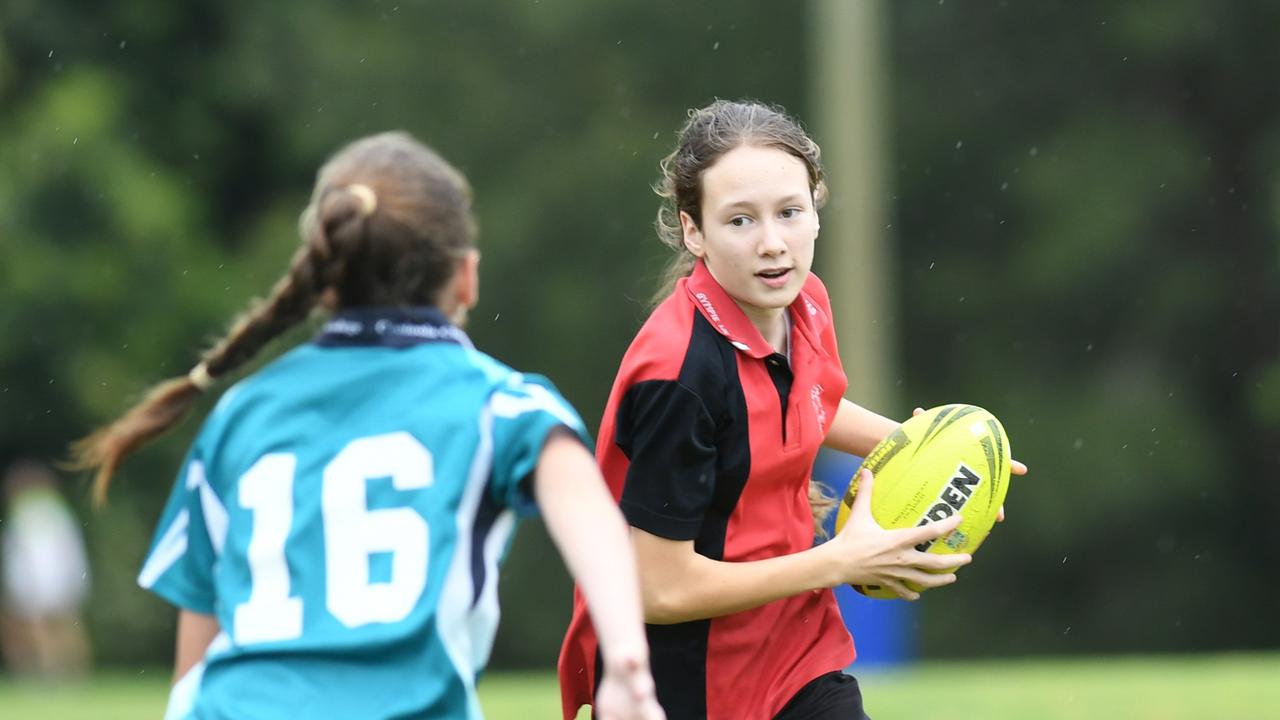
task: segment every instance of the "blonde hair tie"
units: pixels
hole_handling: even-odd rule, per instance
[[[199,391],[204,391],[213,384],[213,378],[210,374],[205,363],[201,362],[194,367],[188,374],[188,379]]]
[[[367,217],[373,214],[377,207],[377,197],[374,191],[366,185],[362,184],[352,184],[346,187],[349,192],[356,196],[360,203],[360,213],[362,217]]]

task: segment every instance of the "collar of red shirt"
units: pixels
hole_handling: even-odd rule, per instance
[[[774,350],[738,305],[719,284],[711,274],[705,263],[700,259],[696,262],[693,272],[685,281],[685,290],[708,322],[736,348],[754,358],[761,359],[773,354]],[[789,308],[794,327],[802,333],[811,346],[821,349],[822,345],[818,338],[821,330],[829,324],[829,319],[807,291],[818,280],[811,273],[800,293]]]

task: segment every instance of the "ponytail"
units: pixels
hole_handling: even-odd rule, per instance
[[[148,392],[144,399],[111,424],[100,428],[72,444],[70,461],[65,466],[72,470],[88,470],[96,468],[92,486],[92,495],[95,505],[103,505],[112,475],[124,457],[164,432],[184,416],[202,391],[189,377],[179,377],[159,383]]]
[[[250,361],[269,342],[306,318],[324,295],[325,303],[343,307],[434,303],[476,235],[469,187],[464,177],[436,153],[404,133],[390,132],[358,139],[341,150],[320,169],[310,202],[300,218],[301,245],[292,257],[287,274],[275,283],[266,301],[255,303],[234,322],[225,337],[208,350],[188,376],[160,382],[122,416],[72,444],[68,468],[94,471],[93,498],[100,505],[104,500],[113,475],[125,457],[178,423],[192,407],[201,392]]]
[[[219,378],[232,372],[254,357],[268,342],[306,317],[310,312],[318,295],[315,282],[311,244],[307,242],[294,254],[288,273],[276,283],[266,301],[257,304],[237,319],[228,334],[211,349],[187,376],[169,379],[152,387],[143,399],[117,419],[72,444],[71,457],[65,467],[74,470],[96,470],[92,485],[93,502],[100,506],[105,502],[111,479],[124,458],[177,424],[196,402],[197,398]]]

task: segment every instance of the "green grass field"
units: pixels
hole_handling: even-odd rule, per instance
[[[1185,720],[1211,718],[1266,720],[1280,718],[1280,654],[1216,655],[923,663],[903,670],[866,671],[860,675],[869,714],[877,720],[910,719],[1052,720],[1063,719]],[[80,686],[27,685],[0,678],[0,717],[30,720],[98,720],[160,718],[168,681],[162,671],[103,674]],[[492,674],[481,685],[481,697],[489,720],[522,720],[558,717],[558,693],[551,674]]]

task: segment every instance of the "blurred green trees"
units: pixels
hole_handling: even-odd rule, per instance
[[[1280,644],[1263,583],[1280,558],[1280,492],[1280,103],[1271,76],[1280,52],[1267,29],[1280,26],[1280,6],[1088,1],[1012,8],[917,2],[891,5],[893,217],[900,317],[890,318],[902,341],[901,395],[910,405],[977,401],[1000,415],[1033,475],[1012,488],[1008,515],[963,581],[922,604],[927,654],[954,654],[1257,647]],[[434,145],[471,177],[482,229],[484,298],[470,329],[479,346],[512,365],[549,374],[594,425],[621,354],[641,319],[665,254],[649,228],[656,205],[648,187],[686,109],[717,97],[762,97],[805,117],[810,98],[803,6],[763,3],[536,2],[164,3],[134,0],[103,4],[17,0],[0,7],[0,464],[21,456],[60,457],[68,441],[110,417],[155,380],[187,371],[199,350],[283,270],[315,168],[345,140],[385,128],[405,128]],[[104,662],[165,661],[172,614],[132,584],[160,505],[195,421],[126,465],[107,511],[84,514],[97,565],[92,626]],[[568,612],[568,581],[539,527],[526,525],[503,580],[506,617],[495,656],[510,664],[550,663]],[[821,245],[857,240],[824,235]],[[903,417],[911,407],[875,409]]]
[[[1269,68],[1280,67],[1280,49],[1266,29],[1280,25],[1280,5],[1227,6],[1201,2],[1147,3],[1094,2],[978,11],[967,6],[910,4],[899,11],[895,32],[897,175],[907,394],[934,402],[964,393],[1004,417],[1016,452],[1035,474],[1011,488],[1008,527],[1000,527],[956,595],[967,611],[1002,617],[1002,630],[979,641],[955,623],[930,623],[926,629],[939,648],[1056,651],[1276,646],[1280,627],[1266,619],[1267,570],[1279,562],[1280,423],[1275,420],[1280,361],[1280,97],[1267,89]]]

